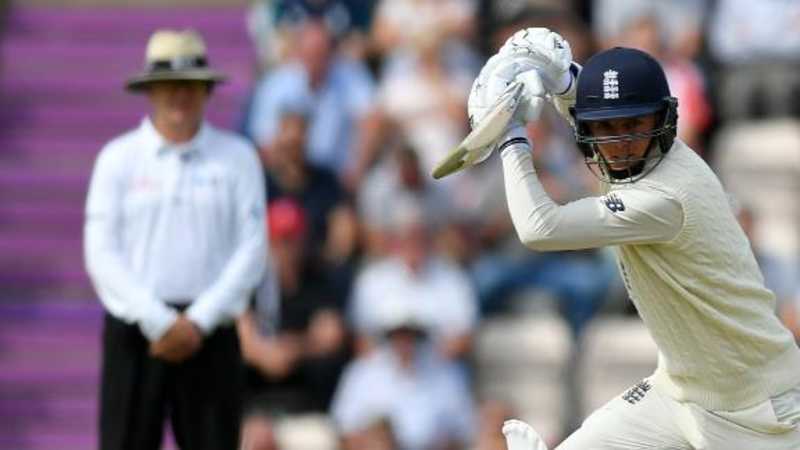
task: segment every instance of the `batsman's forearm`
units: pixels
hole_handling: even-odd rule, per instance
[[[501,153],[507,202],[510,215],[515,229],[520,240],[527,246],[534,249],[538,249],[538,243],[544,241],[549,234],[553,227],[552,220],[547,219],[553,216],[551,210],[557,207],[546,193],[537,176],[533,164],[529,144],[520,143],[512,145]]]
[[[501,152],[507,201],[510,214],[515,229],[521,242],[530,248],[539,251],[573,250],[598,246],[581,226],[572,226],[581,221],[580,217],[591,214],[591,211],[584,211],[584,205],[573,204],[569,211],[563,211],[563,207],[557,204],[549,197],[537,176],[533,164],[529,144],[515,144]],[[586,223],[592,222],[587,218]]]

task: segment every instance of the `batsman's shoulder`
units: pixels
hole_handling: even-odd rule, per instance
[[[600,198],[606,207],[614,213],[626,212],[630,214],[644,213],[650,215],[665,216],[678,215],[682,214],[684,201],[678,193],[663,184],[640,180],[635,183],[622,188],[612,190]]]

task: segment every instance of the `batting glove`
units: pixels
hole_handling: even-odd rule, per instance
[[[498,54],[512,57],[516,60],[524,61],[538,71],[541,76],[544,86],[551,95],[560,95],[567,92],[573,83],[573,76],[569,70],[572,62],[572,55],[569,43],[558,34],[546,28],[527,28],[517,32],[509,38],[499,50]]]
[[[535,430],[528,424],[519,420],[514,419],[505,421],[501,431],[505,437],[508,450],[548,450],[544,442]]]
[[[468,111],[472,128],[477,126],[500,98],[508,93],[517,82],[523,86],[520,94],[519,105],[513,118],[508,125],[504,134],[495,145],[486,149],[486,153],[479,160],[485,159],[499,145],[515,137],[526,138],[525,127],[526,122],[534,121],[538,119],[545,101],[546,92],[539,75],[530,61],[506,55],[497,54],[491,57],[484,66],[473,84],[468,101]]]

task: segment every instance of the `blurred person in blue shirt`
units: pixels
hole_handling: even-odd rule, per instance
[[[297,37],[295,57],[267,72],[257,84],[245,125],[246,131],[256,144],[263,156],[268,160],[272,151],[271,145],[278,131],[282,113],[287,105],[302,103],[309,105],[308,140],[308,159],[316,165],[330,169],[343,179],[359,181],[371,160],[377,137],[380,121],[373,108],[373,81],[366,67],[358,61],[347,58],[337,53],[335,39],[324,23],[317,20],[310,20],[302,25]]]

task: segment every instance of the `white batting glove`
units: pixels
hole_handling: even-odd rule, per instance
[[[516,83],[521,83],[523,87],[520,102],[514,117],[507,127],[506,132],[496,143],[500,144],[513,137],[526,137],[524,127],[526,122],[534,121],[538,119],[545,100],[546,93],[539,75],[529,61],[499,54],[491,57],[484,66],[473,84],[468,101],[468,111],[472,128],[480,123],[496,102]],[[485,159],[496,146],[490,146],[479,160]]]
[[[519,420],[513,419],[505,421],[502,430],[506,440],[507,450],[548,450],[544,442],[535,430],[528,424]]]
[[[569,43],[558,34],[546,28],[527,28],[517,32],[506,41],[499,51],[498,55],[511,56],[516,60],[523,61],[538,71],[548,92],[553,95],[560,95],[567,92],[573,83],[572,76],[569,69],[572,62],[572,55]]]

